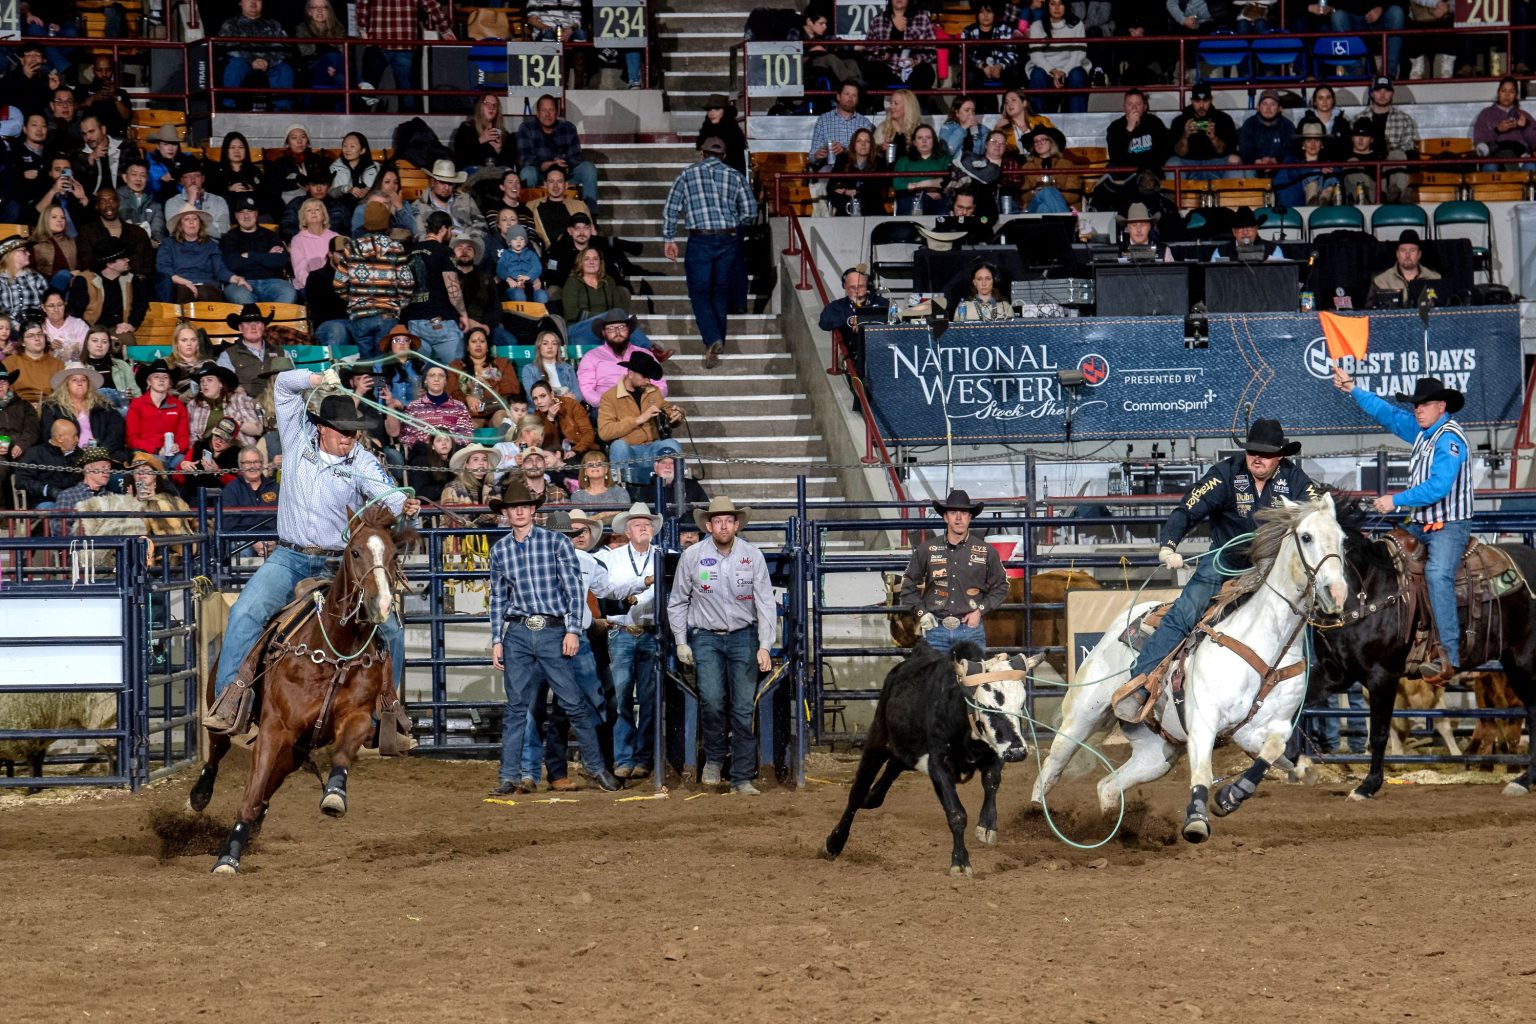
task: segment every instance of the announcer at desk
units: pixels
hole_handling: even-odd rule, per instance
[[[1401,233],[1396,249],[1394,265],[1373,277],[1367,300],[1367,307],[1390,304],[1395,299],[1405,305],[1411,304],[1417,300],[1417,292],[1413,289],[1416,282],[1441,281],[1441,274],[1421,265],[1422,251],[1421,239],[1417,231],[1408,228]]]

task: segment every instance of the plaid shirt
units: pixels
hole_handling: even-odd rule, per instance
[[[279,22],[271,18],[250,19],[240,16],[235,16],[224,21],[219,29],[218,36],[236,38],[289,38]],[[241,44],[227,52],[228,57],[239,57],[249,61],[264,59],[274,64],[283,62],[288,55],[285,47],[260,47],[255,44]]]
[[[9,314],[13,320],[19,320],[23,311],[29,309],[41,309],[43,297],[48,287],[48,282],[41,274],[30,268],[22,271],[19,276],[13,277],[0,271],[0,311]],[[19,330],[16,334],[19,339]]]
[[[508,616],[559,615],[564,617],[565,632],[578,635],[585,599],[581,567],[571,542],[563,535],[535,526],[521,543],[510,531],[496,542],[491,551],[489,615],[493,644],[501,643]]]
[[[830,143],[835,142],[846,149],[853,135],[862,127],[874,131],[873,123],[862,114],[856,112],[850,117],[843,117],[840,110],[834,109],[819,116],[814,125],[808,155],[813,161],[811,170],[830,168],[835,162],[836,157],[831,152]],[[816,153],[826,147],[827,154],[822,167],[817,167],[814,162]]]
[[[202,438],[210,431],[209,422],[218,423],[214,413],[217,409],[220,417],[227,416],[242,424],[248,421],[263,423],[264,419],[255,402],[243,389],[238,387],[233,393],[225,395],[220,404],[212,404],[198,396],[185,403],[187,407],[190,437],[195,441]],[[247,438],[242,435],[235,439],[237,443],[254,443],[254,439]]]
[[[541,167],[544,163],[558,158],[573,166],[582,161],[583,157],[579,136],[576,127],[567,120],[557,119],[551,131],[546,134],[541,123],[529,116],[518,127],[516,137],[518,159],[523,166]]]
[[[679,214],[684,216],[690,230],[701,231],[732,230],[756,217],[756,205],[744,175],[717,158],[710,157],[687,167],[672,184],[664,205],[662,235],[665,241],[671,241],[677,233]]]
[[[967,51],[968,62],[974,67],[983,67],[995,64],[1007,69],[1016,67],[1018,58],[1018,47],[1010,46],[992,49],[972,48]],[[994,23],[993,28],[984,34],[978,23],[974,23],[962,30],[961,38],[971,40],[991,39],[996,40],[1013,40],[1017,38],[1015,31],[1005,23]]]
[[[906,50],[898,49],[871,48],[865,52],[870,60],[884,60],[893,74],[905,79],[903,61],[907,59],[910,66],[922,63],[935,63],[937,49],[927,47]],[[914,12],[909,10],[906,29],[900,39],[908,41],[930,41],[938,38],[929,13],[920,9]],[[866,38],[870,40],[893,39],[894,26],[887,13],[883,11],[870,19],[868,32]]]
[[[424,14],[430,27],[439,34],[451,31],[452,25],[437,0],[358,0],[356,7],[357,21],[361,36],[368,41],[391,40],[413,40],[422,38],[418,14]]]
[[[1417,125],[1411,116],[1396,106],[1390,106],[1386,114],[1383,133],[1387,151],[1417,152],[1420,145]]]
[[[384,234],[368,233],[351,240],[348,256],[336,273],[334,288],[338,296],[346,302],[349,318],[355,319],[377,315],[397,318],[402,307],[414,292],[414,279],[403,244]]]
[[[466,404],[449,396],[442,404],[434,403],[425,393],[406,406],[405,414],[414,417],[439,430],[447,431],[467,439],[474,433],[474,425]],[[408,447],[430,440],[428,432],[413,424],[402,425],[400,436],[401,443]]]

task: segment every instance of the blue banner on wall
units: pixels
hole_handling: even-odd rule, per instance
[[[935,341],[926,327],[872,325],[866,329],[867,385],[876,419],[888,443],[941,443],[946,437],[946,409],[956,442],[1061,442],[1070,401],[1074,439],[1150,439],[1242,436],[1252,418],[1278,417],[1289,435],[1376,433],[1380,429],[1332,386],[1326,346],[1316,314],[1214,314],[1209,317],[1209,347],[1186,348],[1181,317],[1051,319],[953,325]],[[1382,395],[1411,391],[1419,376],[1437,376],[1466,395],[1466,406],[1456,419],[1468,428],[1513,425],[1521,410],[1523,367],[1517,308],[1503,306],[1435,310],[1429,320],[1427,364],[1423,324],[1416,311],[1370,312],[1369,354],[1357,364],[1347,357],[1342,363],[1363,387]],[[1085,384],[1066,390],[1056,379],[1060,369],[1080,369]]]

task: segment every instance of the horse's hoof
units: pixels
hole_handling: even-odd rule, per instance
[[[337,818],[343,817],[347,811],[347,802],[345,794],[333,791],[326,793],[321,802],[320,807],[323,813],[330,817]]]
[[[975,831],[976,837],[978,841],[986,845],[995,845],[997,842],[998,834],[995,829],[988,829],[978,825]]]
[[[841,849],[841,845],[834,849],[830,838],[825,840],[819,854],[821,858],[829,861],[834,860],[839,856]]]
[[[1182,831],[1183,839],[1192,844],[1199,844],[1205,842],[1210,836],[1210,829],[1208,821],[1203,818],[1196,818],[1186,821]]]
[[[1348,800],[1355,802],[1365,802],[1371,798],[1370,794],[1365,793],[1361,790],[1357,788],[1349,793]]]
[[[1516,781],[1512,781],[1503,788],[1502,795],[1509,797],[1522,797],[1530,794],[1530,788],[1521,783]]]
[[[963,866],[953,864],[949,870],[950,877],[959,878],[957,877],[973,878],[973,870],[971,866],[967,865]]]
[[[238,861],[225,857],[218,860],[211,873],[217,875],[232,876],[237,874],[239,869]]]

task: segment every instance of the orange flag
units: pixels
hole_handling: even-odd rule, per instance
[[[1369,341],[1369,317],[1346,317],[1327,312],[1319,312],[1320,319],[1330,358],[1336,360],[1347,355],[1359,361],[1366,355]]]

